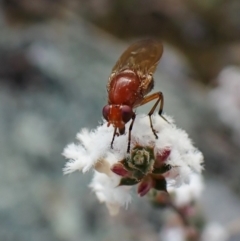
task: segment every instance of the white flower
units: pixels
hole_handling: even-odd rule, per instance
[[[116,137],[113,144],[113,150],[110,146],[114,130],[112,126],[108,127],[105,121],[102,125],[91,131],[84,129],[77,135],[78,144],[69,144],[64,150],[63,155],[69,160],[66,164],[63,170],[65,174],[71,173],[78,170],[84,173],[91,168],[95,168],[95,176],[90,186],[96,194],[98,198],[101,202],[105,202],[112,212],[122,206],[129,203],[131,199],[129,192],[130,187],[122,186],[118,187],[121,177],[113,173],[110,169],[112,165],[124,159],[130,155],[127,152],[129,122],[126,125],[126,134]],[[185,131],[177,128],[174,124],[172,119],[168,116],[163,116],[171,123],[168,123],[157,114],[152,116],[154,129],[158,132],[158,139],[155,138],[151,129],[148,116],[141,115],[137,115],[133,127],[131,135],[131,149],[136,145],[147,147],[153,147],[156,155],[167,149],[171,150],[169,155],[164,163],[171,165],[171,169],[163,175],[166,178],[168,185],[179,186],[184,183],[188,183],[191,174],[196,173],[200,174],[202,170],[203,156],[193,145]]]
[[[189,204],[193,201],[195,201],[199,199],[204,187],[203,180],[202,176],[198,174],[194,173],[195,174],[191,174],[190,177],[189,183],[184,184],[179,187],[173,187],[171,186],[167,188],[168,192],[171,194],[172,198],[172,200],[176,206],[181,207],[182,207]]]
[[[95,193],[100,202],[105,202],[111,215],[114,215],[118,213],[119,209],[119,207],[124,205],[127,207],[128,203],[132,202],[131,201],[131,196],[128,192],[130,188],[126,186],[123,186],[117,187],[120,181],[120,177],[118,175],[114,174],[113,174],[109,176],[104,173],[100,173],[96,171],[95,170],[93,179],[90,185],[90,186]]]

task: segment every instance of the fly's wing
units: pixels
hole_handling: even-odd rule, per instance
[[[115,65],[112,70],[112,76],[126,69],[129,69],[134,71],[137,73],[142,72],[142,74],[147,75],[152,75],[155,71],[158,63],[162,55],[163,51],[163,47],[161,43],[161,42],[154,40],[149,39],[147,40],[142,40],[135,43],[129,46],[127,50],[123,53]],[[111,76],[110,79],[111,81]]]

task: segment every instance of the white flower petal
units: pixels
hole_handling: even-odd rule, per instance
[[[111,177],[102,173],[96,172],[95,170],[93,179],[90,185],[90,186],[95,193],[98,198],[100,202],[104,202],[110,207],[117,209],[117,207],[124,206],[128,207],[127,206],[131,201],[131,196],[129,192],[131,188],[123,186],[118,186],[120,181],[120,177],[114,174],[111,175]]]
[[[172,200],[175,204],[176,206],[181,207],[189,204],[193,201],[197,201],[200,196],[203,190],[204,185],[203,183],[202,176],[201,176],[198,174],[191,174],[189,180],[189,184],[184,184],[179,187],[168,186],[168,191],[172,196]]]
[[[86,165],[88,161],[88,154],[85,149],[81,146],[73,144],[70,144],[64,149],[63,154],[69,160],[66,164],[63,170],[64,174],[68,174],[73,172],[77,170],[81,171]]]

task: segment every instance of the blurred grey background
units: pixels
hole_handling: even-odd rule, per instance
[[[158,235],[162,221],[161,210],[154,210],[144,198],[135,198],[127,211],[123,208],[120,215],[114,218],[110,217],[105,206],[100,204],[88,187],[92,172],[82,175],[78,173],[68,176],[63,176],[62,171],[65,161],[61,154],[64,147],[69,143],[75,141],[75,135],[82,127],[93,128],[101,121],[101,109],[107,102],[106,85],[111,69],[120,55],[130,43],[140,38],[152,37],[163,40],[164,46],[164,54],[155,75],[155,91],[163,91],[165,98],[164,112],[175,117],[177,125],[186,130],[205,157],[205,168],[206,188],[201,201],[203,213],[209,221],[217,221],[226,227],[240,218],[240,131],[234,127],[231,121],[240,122],[240,89],[234,93],[236,98],[235,119],[228,112],[234,104],[222,111],[229,121],[223,121],[216,105],[222,107],[229,93],[223,93],[220,99],[212,98],[214,91],[222,86],[218,80],[225,69],[230,65],[240,69],[240,2],[236,0],[210,0],[206,1],[194,0],[149,1],[93,0],[88,1],[80,0],[0,0],[0,7],[0,240],[7,241],[43,240],[82,241],[159,240]],[[146,114],[151,104],[137,110]],[[238,234],[233,234],[230,240],[239,240]],[[230,72],[225,81],[230,81],[232,76]],[[240,83],[240,73],[237,78]]]

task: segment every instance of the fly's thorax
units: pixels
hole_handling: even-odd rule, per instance
[[[133,71],[127,70],[125,70],[114,76],[111,80],[108,86],[109,98],[109,104],[114,104],[127,105],[132,107],[141,101],[143,97],[141,91],[140,92],[141,81],[137,74]]]

